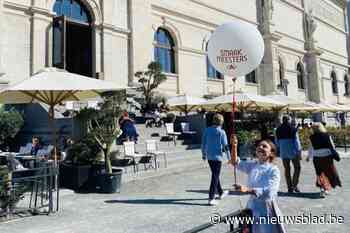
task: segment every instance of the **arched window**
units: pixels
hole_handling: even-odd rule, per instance
[[[245,81],[248,83],[257,83],[256,77],[256,73],[254,69],[253,71],[246,75],[245,77]]]
[[[174,49],[175,45],[173,40],[169,32],[163,28],[159,28],[156,32],[154,36],[154,44],[155,42],[154,55],[155,61],[159,62],[161,64],[161,68],[163,72],[168,73],[175,73],[175,54]]]
[[[284,86],[283,82],[284,76],[284,66],[283,62],[281,58],[279,58],[279,87],[282,89],[284,89],[283,84]]]
[[[299,63],[297,65],[297,80],[298,88],[301,89],[305,89],[304,82],[304,78],[302,65],[303,64]]]
[[[84,5],[78,0],[56,0],[56,1],[54,5],[54,9],[53,9],[57,16],[61,16],[63,15],[71,19],[76,20],[81,22],[90,23],[91,21],[91,17],[88,11]]]
[[[350,81],[348,76],[347,73],[344,77],[345,94],[345,96],[350,96]]]
[[[207,77],[210,79],[223,79],[223,75],[214,68],[209,59],[208,55],[206,55],[207,74]],[[208,42],[206,46],[206,52],[207,50]]]
[[[53,20],[53,66],[66,70],[70,72],[87,76],[94,77],[93,70],[93,49],[92,26],[92,18],[90,12],[82,2],[78,0],[56,0],[53,9],[57,16]]]
[[[336,74],[333,70],[331,74],[332,90],[333,94],[338,94],[338,90],[337,79]]]

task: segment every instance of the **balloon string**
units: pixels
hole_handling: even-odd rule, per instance
[[[231,125],[232,129],[231,127],[231,156],[232,162],[235,162],[237,159],[237,146],[235,140],[235,117],[236,105],[235,90],[236,82],[236,78],[234,78],[232,79],[233,83],[233,89],[232,96],[233,94],[232,101],[232,111],[231,116],[232,120]],[[237,183],[236,166],[234,166],[234,185],[238,184]]]

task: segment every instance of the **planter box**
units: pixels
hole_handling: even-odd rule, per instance
[[[113,169],[113,172],[110,174],[96,174],[93,179],[94,181],[94,188],[96,192],[103,193],[119,193],[121,188],[121,182],[123,170],[121,169]]]
[[[60,165],[60,182],[61,186],[70,189],[74,190],[78,190],[87,188],[88,184],[88,182],[91,170],[91,166],[89,165],[75,165],[63,163],[61,164]]]

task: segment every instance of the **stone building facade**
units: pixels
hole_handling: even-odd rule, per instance
[[[71,51],[66,47],[62,50],[62,42],[72,48],[85,45],[81,52],[88,63],[90,76],[114,81],[123,85],[135,83],[134,72],[146,69],[149,62],[155,59],[162,59],[169,54],[165,51],[155,53],[155,47],[168,50],[172,57],[169,61],[172,69],[166,72],[167,80],[161,85],[159,90],[167,95],[188,94],[196,96],[225,94],[230,92],[232,86],[230,78],[223,78],[219,75],[212,76],[206,56],[206,46],[211,34],[218,25],[230,20],[242,20],[257,26],[262,33],[265,43],[265,55],[262,63],[257,70],[248,77],[238,78],[238,89],[263,95],[274,94],[286,94],[295,98],[318,102],[325,101],[332,103],[350,103],[349,91],[347,40],[348,31],[347,24],[346,0],[168,0],[0,0],[0,85],[11,84],[28,77],[44,67],[56,65],[54,61],[62,59],[67,68],[80,70],[83,66],[76,57],[78,52]],[[156,39],[157,32],[162,37],[170,37],[169,48]],[[88,14],[87,18],[74,18],[75,11]],[[65,35],[55,34],[55,29],[60,32],[63,21],[65,26]]]

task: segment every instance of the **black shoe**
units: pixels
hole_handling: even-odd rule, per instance
[[[288,188],[288,193],[293,193],[294,189],[292,188]]]
[[[300,193],[300,189],[299,191],[298,187],[294,187],[294,192],[296,193]]]

